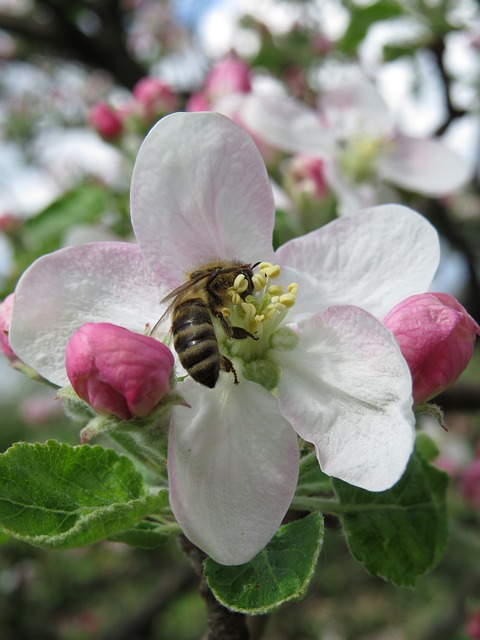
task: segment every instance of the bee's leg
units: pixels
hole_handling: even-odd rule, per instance
[[[255,340],[259,339],[242,327],[231,326],[221,312],[215,312],[214,314],[217,319],[221,322],[222,327],[228,338],[233,339],[245,339],[249,337],[253,338]]]
[[[233,363],[226,356],[222,356],[221,361],[221,369],[226,372],[229,373],[229,372],[233,373],[234,379],[234,383],[239,385],[239,381]]]

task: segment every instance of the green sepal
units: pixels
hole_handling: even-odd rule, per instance
[[[448,484],[448,475],[427,463],[416,450],[412,455],[406,470],[399,482],[387,491],[375,493],[354,487],[337,479],[333,479],[333,486],[342,507],[340,520],[347,537],[348,545],[353,556],[362,563],[368,572],[401,586],[413,586],[417,578],[433,568],[442,556],[448,541],[448,527],[446,501],[446,492]]]
[[[264,614],[271,612],[287,601],[296,601],[303,597],[314,572],[323,540],[324,529],[322,516],[318,513],[312,513],[301,519],[281,526],[268,545],[249,562],[238,566],[228,566],[220,565],[210,558],[205,559],[204,574],[210,588],[217,600],[229,609],[251,615]]]
[[[83,445],[74,447],[53,441],[42,444],[17,443],[0,456],[0,529],[14,538],[48,549],[64,549],[88,545],[111,537],[134,526],[146,516],[168,510],[168,492],[164,489],[151,493],[129,459],[118,454],[113,450]]]

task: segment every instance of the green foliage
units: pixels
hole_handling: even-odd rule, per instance
[[[433,568],[444,553],[448,540],[448,528],[445,498],[448,481],[447,474],[426,463],[416,451],[412,456],[406,471],[400,481],[388,491],[374,493],[359,489],[335,479],[333,485],[342,506],[341,522],[346,534],[349,547],[354,557],[361,562],[369,573],[382,577],[398,585],[413,586],[417,578]]]
[[[168,497],[166,489],[151,494],[128,458],[118,455],[115,451],[97,446],[70,446],[52,441],[42,444],[17,443],[0,457],[0,527],[8,534],[18,539],[44,548],[61,549],[87,545],[109,538],[132,527],[149,514],[160,512],[168,507]]]
[[[323,520],[320,514],[312,513],[304,518],[282,526],[268,545],[248,563],[238,566],[223,566],[208,558],[205,562],[205,576],[209,586],[217,599],[229,609],[253,615],[269,613],[285,602],[302,598],[312,577],[323,541]]]
[[[367,34],[371,25],[378,21],[390,19],[404,15],[404,10],[400,4],[391,0],[380,0],[366,6],[358,6],[353,3],[350,7],[350,20],[349,25],[342,38],[337,45],[338,50],[349,55],[354,55],[358,47]]]
[[[26,220],[17,234],[11,237],[15,256],[15,269],[5,288],[4,296],[13,289],[19,276],[34,260],[43,255],[59,248],[62,244],[66,232],[76,225],[91,224],[99,220],[108,208],[112,195],[102,186],[92,183],[84,183],[76,186],[69,191],[63,194],[55,201],[35,216]]]

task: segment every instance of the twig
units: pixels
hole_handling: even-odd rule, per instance
[[[186,538],[181,535],[180,542],[182,549],[188,557],[196,574],[200,578],[199,591],[205,602],[207,610],[207,620],[208,628],[206,640],[249,640],[249,634],[246,623],[246,615],[229,610],[217,601],[210,590],[203,574],[203,565],[206,555]]]

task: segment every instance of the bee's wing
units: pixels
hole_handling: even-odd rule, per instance
[[[170,315],[176,305],[180,303],[184,296],[196,285],[204,279],[208,278],[210,274],[208,273],[201,273],[195,278],[189,280],[173,290],[159,302],[162,304],[171,301],[169,305],[150,331],[148,335],[152,335],[156,329],[166,317]]]

